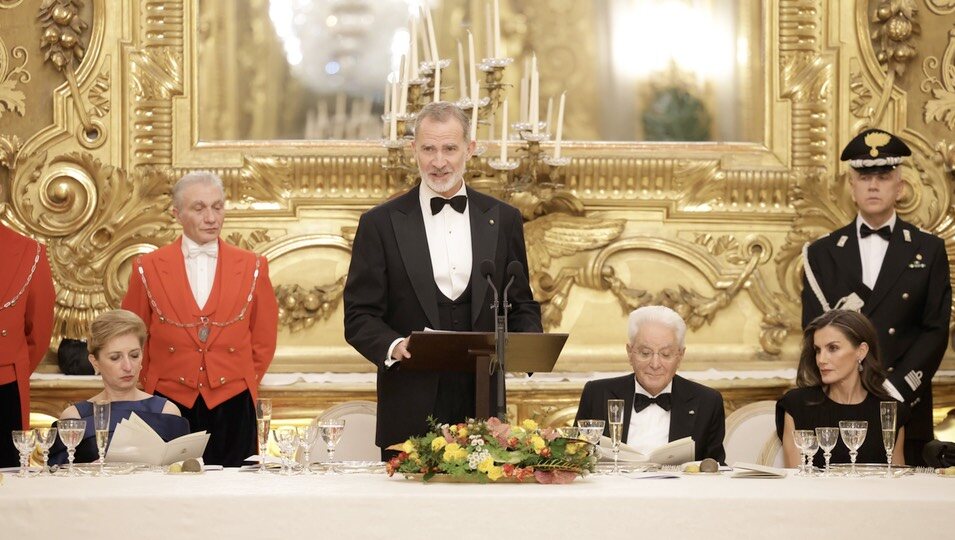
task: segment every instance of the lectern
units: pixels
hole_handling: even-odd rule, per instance
[[[411,334],[409,345],[410,359],[402,360],[400,369],[416,371],[445,372],[473,372],[475,376],[475,394],[476,416],[479,420],[493,417],[490,395],[491,385],[491,362],[495,352],[493,332],[470,332],[418,331]],[[510,372],[551,372],[567,339],[569,334],[509,332],[506,347],[506,369]]]

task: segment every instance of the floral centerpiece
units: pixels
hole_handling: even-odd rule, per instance
[[[582,440],[563,438],[553,428],[541,428],[532,420],[525,420],[519,425],[511,425],[494,418],[485,421],[473,419],[453,425],[439,424],[429,417],[430,432],[420,437],[412,437],[403,443],[388,448],[401,452],[387,463],[387,471],[390,477],[397,472],[409,476],[420,474],[425,482],[437,475],[448,475],[454,480],[484,482],[505,479],[521,482],[528,480],[544,483],[569,483],[578,476],[593,471],[596,460],[592,455],[592,445]]]

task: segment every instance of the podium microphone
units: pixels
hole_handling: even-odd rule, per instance
[[[481,276],[484,276],[493,291],[493,302],[491,306],[494,313],[495,325],[495,356],[491,364],[490,369],[495,378],[496,394],[496,416],[503,421],[506,414],[506,408],[504,391],[505,355],[507,328],[507,317],[506,313],[508,308],[505,295],[504,302],[499,302],[499,295],[493,279],[495,268],[494,262],[486,259],[481,262],[480,267]]]
[[[496,316],[499,305],[498,302],[498,291],[493,281],[493,275],[495,271],[495,263],[487,258],[480,263],[480,270],[481,276],[485,278],[493,292],[493,302],[491,307],[495,312]]]
[[[924,448],[922,457],[929,466],[945,468],[946,467],[955,466],[955,443],[936,440],[934,440],[927,443]]]

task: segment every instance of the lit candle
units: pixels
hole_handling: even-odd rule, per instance
[[[535,136],[539,134],[539,75],[537,69],[536,53],[532,55],[531,65],[530,86],[530,116],[530,121],[532,125],[532,132]]]
[[[432,59],[436,63],[440,60],[440,56],[438,52],[435,33],[430,8],[426,5],[424,5],[425,16],[426,20],[427,28],[428,42]]]
[[[407,110],[407,100],[409,89],[409,84],[410,68],[411,62],[407,56],[403,55],[401,57],[400,64],[403,68],[401,71],[402,75],[400,98],[397,108],[399,114],[405,114]]]
[[[487,58],[494,58],[495,54],[494,49],[494,38],[491,5],[490,0],[485,0],[485,28],[486,50]]]
[[[471,126],[471,140],[477,140],[477,132],[478,116],[480,96],[480,91],[477,80],[476,55],[475,51],[474,38],[472,33],[468,31],[469,66],[470,68],[470,79],[469,86],[471,94],[472,109]]]
[[[558,116],[556,132],[556,136],[554,156],[555,160],[561,158],[561,148],[562,132],[566,92],[563,92],[560,98],[558,110]]]
[[[434,96],[433,101],[436,102],[440,101],[441,74],[441,70],[437,62],[435,62],[434,77]]]
[[[493,7],[494,43],[494,58],[500,58],[504,57],[503,50],[503,46],[501,41],[500,18],[500,4],[499,0],[494,0]]]
[[[411,30],[409,36],[409,42],[411,73],[411,79],[419,79],[419,74],[418,70],[419,66],[418,51],[418,19],[416,15],[411,18]]]
[[[554,129],[553,122],[552,110],[553,102],[553,98],[549,96],[548,100],[546,118],[546,124],[549,131]]]
[[[508,110],[508,102],[505,98],[502,108],[502,115],[501,128],[502,130],[500,142],[500,161],[505,162],[507,161],[507,132]]]
[[[390,119],[389,140],[393,141],[397,141],[397,114],[392,113]],[[391,99],[392,103],[396,103],[398,98],[398,86],[397,82],[391,82]]]
[[[459,98],[462,100],[469,95],[466,80],[466,65],[464,61],[463,47],[461,41],[457,40],[458,65],[459,83]]]

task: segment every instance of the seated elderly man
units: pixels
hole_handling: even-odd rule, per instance
[[[591,381],[585,384],[580,400],[576,419],[607,419],[607,400],[622,399],[626,402],[622,441],[645,454],[669,442],[689,436],[695,441],[695,459],[713,458],[723,464],[725,457],[723,442],[725,430],[723,401],[720,392],[675,375],[685,352],[684,341],[687,325],[676,312],[664,306],[647,306],[634,310],[629,317],[629,344],[625,347],[634,373],[618,377]],[[609,436],[609,424],[604,433]]]

